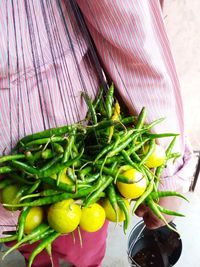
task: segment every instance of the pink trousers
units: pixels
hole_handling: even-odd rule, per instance
[[[100,267],[105,254],[106,246],[106,242],[108,222],[106,221],[103,227],[98,231],[93,233],[89,233],[81,230],[81,234],[83,242],[83,246],[81,248],[78,233],[79,232],[75,231],[75,243],[71,234],[57,238],[53,243],[53,248],[52,253],[54,265],[55,267],[59,267],[59,257],[73,266],[80,267]],[[37,255],[33,263],[32,267],[51,267],[50,258],[45,250],[38,255]],[[28,259],[32,251],[36,248],[37,244],[32,244],[34,245],[29,245],[23,246],[19,249],[25,258],[26,262],[28,262]]]

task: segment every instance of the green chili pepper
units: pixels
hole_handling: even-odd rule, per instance
[[[18,236],[19,235],[15,234],[11,236],[1,237],[0,239],[0,243],[4,243],[13,241],[17,240]]]
[[[2,163],[8,161],[12,161],[13,160],[25,158],[25,155],[23,154],[17,154],[15,155],[8,155],[0,157],[0,163]]]
[[[37,247],[31,254],[29,260],[28,267],[31,267],[34,260],[37,255],[43,250],[58,237],[61,235],[61,234],[54,231],[54,232],[49,235],[49,236],[42,240],[40,244]]]
[[[147,153],[143,156],[140,162],[140,166],[146,162],[146,161],[153,152],[155,148],[156,145],[154,140],[150,140]]]
[[[24,229],[27,216],[30,210],[30,207],[24,207],[19,217],[18,222],[18,233],[17,240],[18,242],[22,240],[24,233]]]
[[[71,131],[72,127],[71,125],[66,125],[68,126],[56,127],[58,128],[53,128],[46,130],[34,134],[28,135],[23,138],[18,142],[16,147],[20,147],[21,146],[20,143],[26,144],[26,146],[28,142],[31,142],[37,139],[48,138],[53,135],[60,136]]]
[[[31,194],[36,190],[37,190],[41,183],[41,181],[39,180],[37,181],[29,188],[28,189],[26,192],[26,194]]]
[[[113,150],[108,153],[107,157],[112,157],[119,153],[120,152],[128,146],[128,144],[130,144],[134,138],[135,138],[140,135],[140,132],[137,132],[128,137],[125,141],[121,142],[121,144],[120,144]]]
[[[95,162],[96,162],[103,156],[107,153],[112,150],[115,144],[113,143],[110,144],[105,147],[104,148],[96,157],[94,161]]]
[[[149,133],[145,133],[145,137],[146,136],[151,139],[154,139],[161,138],[179,136],[179,134],[173,133],[167,133],[157,134]]]
[[[120,128],[124,128],[124,125],[128,125],[134,123],[136,119],[136,116],[130,116],[123,118],[119,121],[121,122],[116,125],[116,129]]]
[[[175,163],[175,160],[181,156],[181,153],[176,152],[174,153],[169,154],[167,158],[169,159],[167,160],[171,159],[174,159],[173,163],[174,161]]]
[[[118,124],[119,122],[111,120],[104,120],[106,121],[101,121],[94,125],[90,125],[86,127],[87,134],[88,134],[94,131],[95,132],[97,133],[97,131],[108,128],[108,127]]]
[[[51,143],[52,150],[56,153],[59,154],[63,154],[64,153],[64,149],[63,146],[58,143],[54,142],[56,143]]]
[[[61,154],[59,155],[57,155],[43,166],[43,167],[39,169],[39,172],[43,172],[48,170],[49,169],[53,166],[59,161],[60,161],[61,158],[62,160],[63,155]]]
[[[106,194],[111,205],[115,213],[116,217],[116,221],[118,222],[118,210],[117,197],[114,185],[113,184],[112,182],[106,189]]]
[[[25,151],[25,157],[29,163],[33,164],[33,155],[31,151]]]
[[[129,211],[128,208],[125,203],[119,195],[117,198],[117,202],[121,210],[124,212],[125,218],[123,225],[124,234],[126,234],[126,232],[128,228],[130,221]]]
[[[152,191],[154,187],[154,180],[152,179],[149,183],[144,193],[138,198],[134,204],[132,211],[132,215],[134,215],[136,210],[137,210],[137,209],[146,199],[150,194]]]
[[[125,150],[122,150],[121,153],[125,160],[126,160],[127,164],[128,164],[134,168],[139,171],[141,171],[140,167],[137,163],[133,162],[131,158],[130,158]]]
[[[86,175],[90,173],[92,169],[92,167],[90,166],[88,166],[84,168],[79,171],[79,176],[81,180],[84,180],[85,176]]]
[[[137,129],[141,129],[143,126],[146,118],[146,114],[147,112],[145,107],[143,107],[138,116],[137,123],[135,127]]]
[[[75,183],[77,179],[76,175],[73,169],[74,168],[67,168],[66,172],[67,176],[72,182],[73,183]]]
[[[107,113],[104,99],[103,98],[101,102],[100,100],[98,107],[99,113],[100,113],[102,117],[107,117]]]
[[[39,174],[39,170],[38,170],[35,168],[23,162],[22,162],[15,160],[16,161],[12,161],[12,166],[15,167],[20,170],[25,171],[33,175],[37,175]]]
[[[147,203],[147,204],[151,209],[156,216],[162,221],[163,221],[168,228],[174,231],[178,234],[179,234],[176,229],[168,224],[168,223],[165,218],[162,214],[158,207],[157,206],[156,202],[155,204],[154,201],[150,198],[148,198]]]
[[[29,185],[22,185],[19,189],[15,197],[15,199],[20,199],[21,197],[21,195],[22,197],[24,193],[28,191],[26,190],[29,190],[30,186],[29,188]]]
[[[158,181],[167,163],[168,157],[170,155],[175,144],[175,142],[177,137],[175,136],[170,143],[165,152],[166,156],[164,163],[160,166],[156,168],[155,174],[158,178],[156,185],[157,188],[158,186]]]
[[[118,156],[117,156],[110,158],[106,159],[106,164],[109,164],[107,165],[115,163],[116,161],[119,162],[122,160],[122,157]],[[99,159],[97,162],[98,165],[102,165],[103,162],[104,164],[105,159],[103,160],[104,159]]]
[[[132,152],[131,156],[130,154],[131,158],[133,158],[136,162],[140,163],[141,162],[141,158],[136,154],[138,153]]]
[[[88,184],[87,183],[89,184],[97,180],[100,176],[100,174],[98,173],[94,173],[96,174],[90,174],[89,176],[85,177],[83,181],[82,180],[78,180],[77,182],[83,184],[84,183]]]
[[[32,194],[27,195],[21,198],[20,201],[22,201],[29,198],[42,197],[57,195],[63,193],[64,193],[64,191],[52,189],[47,189],[45,190],[44,190],[38,193]]]
[[[3,206],[12,207],[22,207],[26,206],[29,207],[36,206],[40,206],[52,204],[57,202],[62,201],[62,200],[71,198],[76,199],[87,196],[91,191],[92,189],[91,187],[86,189],[81,189],[76,193],[64,193],[53,195],[46,197],[40,198],[40,199],[29,202],[17,204],[3,204]]]
[[[175,136],[170,143],[166,150],[166,157],[168,157],[171,153],[176,141],[177,137],[178,136]]]
[[[103,177],[105,178],[103,183],[102,183],[101,187],[100,187],[87,198],[85,200],[83,205],[85,206],[83,207],[88,207],[92,204],[96,202],[96,201],[99,197],[99,196],[107,187],[113,180],[113,177],[109,176],[110,177]]]
[[[186,216],[182,214],[171,210],[165,208],[155,203],[157,207],[160,211],[161,212],[166,214],[169,215],[181,217],[185,217]]]
[[[74,128],[72,132],[72,133],[68,139],[68,140],[64,153],[63,157],[62,162],[63,163],[67,162],[72,152],[72,148],[74,144],[75,139],[76,129]]]
[[[61,182],[58,184],[57,185],[57,180],[50,177],[40,177],[39,179],[47,184],[48,184],[54,187],[55,188],[65,191],[70,193],[75,192],[75,185],[70,185],[66,183]]]
[[[99,104],[101,100],[102,102],[104,90],[103,87],[100,87],[99,92],[97,96],[97,97],[93,103],[94,110],[95,108],[96,110]]]
[[[156,192],[152,192],[150,196],[151,196],[152,199],[158,199],[162,197],[167,197],[176,196],[181,198],[187,201],[188,203],[189,201],[185,196],[178,192],[172,191],[158,191]]]
[[[135,152],[145,145],[145,143],[149,141],[149,138],[144,138],[141,142],[135,145],[134,145],[127,150],[126,152],[129,157],[133,152]]]
[[[22,244],[27,242],[33,238],[34,238],[39,235],[43,232],[45,232],[49,227],[50,226],[44,223],[43,223],[41,224],[33,230],[30,234],[26,236],[22,239],[5,252],[2,258],[2,260],[9,254],[13,251],[21,246]]]
[[[35,184],[35,178],[33,182],[32,180],[31,182],[30,177],[27,177],[23,178],[23,177],[19,175],[15,172],[16,173],[10,173],[9,176],[11,178],[15,181],[13,182],[17,182],[21,184],[27,184],[31,185]]]
[[[150,130],[152,128],[156,125],[162,122],[165,118],[161,118],[156,120],[155,120],[149,124],[144,126],[144,127],[146,130]]]
[[[112,106],[113,100],[114,88],[114,84],[112,83],[109,89],[108,89],[105,102],[106,106],[107,115],[108,119],[111,119],[112,115]]]
[[[41,156],[43,159],[47,159],[52,158],[55,154],[51,149],[47,148],[46,150],[42,151]]]
[[[39,151],[35,151],[37,152],[33,153],[30,151],[25,152],[26,156],[26,157],[28,161],[31,165],[34,165],[36,161],[37,162],[40,158],[41,160],[42,155],[42,151],[41,150]],[[28,153],[28,157],[27,155]]]
[[[96,124],[97,122],[97,118],[95,109],[92,102],[90,98],[86,93],[82,92],[82,96],[83,96],[86,103],[88,107],[90,115],[92,119],[93,124]]]
[[[53,137],[38,139],[36,139],[27,143],[26,145],[27,147],[35,145],[41,145],[49,143],[59,142],[63,141],[63,137],[57,136],[51,136]]]
[[[124,183],[131,184],[135,183],[136,182],[132,179],[127,178],[127,177],[120,174],[118,175],[116,170],[112,170],[106,167],[103,167],[102,171],[104,171],[102,172],[113,177],[114,178],[115,178],[117,174],[117,180]],[[97,165],[94,165],[99,169],[101,169],[101,166]]]
[[[29,242],[29,244],[32,244],[43,239],[47,237],[54,232],[56,231],[50,228],[47,229],[47,230],[36,237],[31,239]]]
[[[82,152],[76,157],[64,163],[58,163],[47,169],[43,171],[38,170],[37,172],[37,176],[40,178],[44,177],[48,177],[54,174],[59,172],[64,169],[71,166],[80,159],[83,153],[83,149]]]
[[[9,173],[13,171],[13,168],[10,166],[4,166],[0,167],[0,174],[2,174]]]

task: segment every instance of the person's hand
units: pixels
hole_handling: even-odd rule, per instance
[[[151,210],[149,207],[143,204],[141,204],[136,211],[136,215],[139,217],[143,217],[144,222],[147,228],[154,229],[158,228],[165,225],[165,223],[159,219],[158,218]],[[165,208],[175,211],[178,211],[182,201],[180,198],[174,197],[166,197],[160,199],[159,204],[160,205]],[[174,217],[169,215],[163,214],[168,223],[172,221]]]

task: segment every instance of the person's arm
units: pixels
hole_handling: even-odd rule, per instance
[[[18,221],[19,211],[11,212],[7,210],[1,205],[0,206],[0,237],[3,237],[2,233],[5,231],[12,231],[16,230],[16,226]]]
[[[131,1],[127,0],[123,1],[109,1],[103,0],[101,1],[87,0],[85,1],[78,1],[80,7],[85,17],[89,29],[104,67],[116,86],[120,95],[129,109],[130,113],[138,114],[143,106],[147,107],[148,120],[149,122],[159,118],[166,117],[165,121],[161,124],[155,127],[154,131],[159,133],[168,132],[180,133],[180,137],[177,140],[174,150],[176,152],[180,152],[182,156],[177,160],[175,164],[168,164],[161,181],[160,186],[160,190],[171,190],[182,191],[187,190],[190,184],[191,168],[190,169],[191,150],[186,144],[184,130],[183,109],[180,91],[180,87],[178,79],[163,21],[161,7],[158,1],[139,0]],[[141,207],[138,211],[138,215],[143,216],[147,225],[150,227],[160,226],[161,223],[154,218],[145,207]],[[179,201],[172,201],[163,199],[161,204],[170,208],[172,202],[174,209],[180,205]],[[166,148],[172,139],[165,138],[158,141]]]

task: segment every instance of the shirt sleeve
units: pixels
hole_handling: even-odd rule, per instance
[[[1,234],[5,231],[14,231],[16,230],[16,226],[18,222],[18,217],[20,213],[21,212],[17,211],[12,212],[7,210],[1,205],[0,206],[0,237],[5,237],[5,236]]]
[[[163,174],[160,186],[160,190],[172,190],[187,191],[189,187],[192,174],[192,150],[190,146],[186,144],[186,139],[184,131],[184,118],[182,101],[180,91],[180,87],[175,66],[166,32],[162,15],[162,10],[159,1],[138,0],[132,1],[127,0],[121,1],[109,1],[103,0],[101,1],[87,0],[85,1],[78,1],[80,7],[85,17],[86,22],[96,47],[102,63],[106,71],[115,84],[120,95],[131,113],[138,114],[144,105],[147,109],[147,122],[164,117],[165,121],[154,128],[154,131],[159,133],[172,132],[180,134],[174,148],[174,152],[180,152],[182,156],[177,160],[175,164],[169,163]],[[158,141],[166,148],[172,139],[164,138]]]

